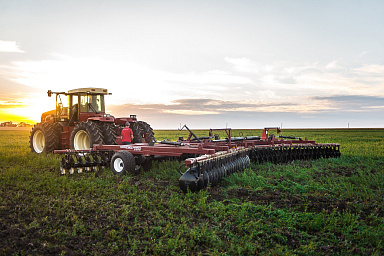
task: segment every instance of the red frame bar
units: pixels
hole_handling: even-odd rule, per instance
[[[214,154],[216,149],[208,148],[204,148],[202,144],[196,146],[190,145],[178,146],[162,144],[156,144],[153,146],[149,146],[145,143],[135,143],[137,144],[125,145],[105,145],[95,144],[92,149],[80,150],[55,150],[54,152],[55,154],[70,153],[77,153],[96,151],[112,151],[117,152],[123,150],[129,151],[131,154],[135,155],[152,156],[156,155],[163,156],[174,156],[178,157],[184,154],[197,154],[201,155],[208,154]]]

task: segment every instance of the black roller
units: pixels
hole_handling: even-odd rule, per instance
[[[204,177],[202,171],[202,165],[200,164],[198,164],[197,168],[194,170],[198,172],[197,174],[198,176],[198,183],[197,181],[198,190],[200,190],[204,189],[205,185],[204,187]]]
[[[251,160],[250,159],[249,155],[246,155],[245,160],[246,158],[246,168],[249,168]]]
[[[210,183],[208,170],[207,169],[207,164],[204,164],[202,167],[203,176],[204,184],[204,188],[206,188],[209,184]]]
[[[160,144],[172,145],[177,146],[184,146],[185,144],[180,142],[176,142],[163,140],[163,141],[160,142]]]
[[[227,173],[229,175],[231,175],[233,172],[233,164],[231,158],[228,158],[226,165]]]
[[[198,173],[197,167],[191,167],[180,177],[179,181],[179,185],[182,191],[186,193],[189,189],[191,192],[195,192],[198,191],[200,186],[201,186],[201,182],[199,178]]]
[[[259,136],[248,136],[244,138],[247,140],[261,140],[261,137]]]
[[[225,164],[223,162],[222,167],[224,173],[224,177],[227,177],[228,175],[228,171]]]
[[[200,174],[197,182],[197,190],[201,190],[205,188],[204,179],[203,174]]]
[[[241,160],[238,156],[236,156],[236,160],[235,161],[236,165],[236,169],[235,172],[239,172],[241,169],[241,163],[242,165]]]
[[[217,184],[219,179],[218,175],[217,168],[214,164],[213,166],[212,171],[212,176],[213,178],[211,182],[211,185],[214,186]]]
[[[218,163],[219,167],[218,165],[219,172],[219,176],[221,181],[225,176],[225,172],[222,164],[220,163]]]
[[[209,165],[209,171],[208,169],[209,173],[209,180],[210,184],[213,184],[215,179],[214,171],[214,167],[212,162],[210,160]]]
[[[231,174],[232,174],[236,172],[236,165],[235,158],[233,156],[230,158],[230,162]]]
[[[244,171],[246,167],[246,161],[245,156],[242,156],[241,159],[241,170]]]

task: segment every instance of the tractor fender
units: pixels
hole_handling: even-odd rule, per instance
[[[90,117],[86,120],[89,121],[95,121],[104,122],[115,123],[115,118],[112,116],[102,116],[100,117]]]

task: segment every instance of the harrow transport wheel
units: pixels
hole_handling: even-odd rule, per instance
[[[95,123],[90,121],[85,121],[87,122],[82,122],[77,124],[71,133],[70,142],[71,149],[74,149],[79,150],[93,148],[91,147],[95,144],[99,144],[100,140],[103,144],[103,137],[101,129]]]
[[[103,122],[99,124],[101,130],[104,137],[103,142],[107,145],[116,145],[116,141],[117,135],[116,129],[114,123],[109,123]]]
[[[125,175],[129,173],[134,174],[136,173],[136,169],[135,160],[134,156],[129,152],[127,151],[119,151],[113,155],[111,162],[110,167],[113,173],[117,175]]]
[[[55,125],[56,124],[48,123],[37,123],[33,128],[30,135],[30,147],[32,152],[39,153],[48,153],[60,148],[59,132]]]

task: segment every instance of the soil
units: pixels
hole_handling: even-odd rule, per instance
[[[239,199],[243,202],[249,201],[261,205],[272,205],[272,207],[281,209],[286,208],[292,208],[297,211],[306,212],[323,213],[331,213],[335,211],[342,212],[348,211],[353,214],[359,214],[361,219],[365,220],[372,214],[373,214],[379,217],[384,217],[384,208],[381,206],[377,206],[373,207],[369,202],[364,202],[351,199],[336,199],[331,197],[306,195],[286,195],[278,190],[270,191],[266,191],[260,190],[255,192],[244,188],[233,189],[229,191],[224,195],[219,186],[217,186],[209,189],[209,195],[208,202],[213,200],[220,201],[226,201],[223,203],[227,204],[231,203],[229,199]]]
[[[335,211],[343,212],[347,211],[360,216],[361,221],[367,222],[371,221],[370,216],[373,214],[383,218],[384,210],[382,206],[374,206],[368,202],[363,202],[350,199],[337,199],[325,196],[301,195],[289,195],[277,190],[271,191],[267,191],[263,190],[253,191],[246,188],[239,188],[226,191],[220,188],[220,184],[216,186],[207,188],[208,194],[207,203],[215,201],[219,201],[225,204],[235,203],[230,199],[236,199],[242,202],[251,202],[258,205],[269,205],[274,208],[281,209],[293,208],[296,211],[322,213],[320,212],[331,213]],[[6,250],[6,254],[22,254],[57,255],[63,252],[63,248],[65,248],[66,255],[73,255],[73,252],[80,252],[94,243],[102,242],[103,238],[99,241],[92,237],[86,237],[78,235],[72,235],[66,239],[63,244],[59,244],[55,241],[49,241],[49,237],[43,238],[38,228],[29,225],[35,220],[31,215],[20,214],[15,211],[19,207],[16,205],[9,205],[5,208],[0,208],[0,248]],[[133,178],[128,181],[132,185],[143,191],[160,191],[166,187],[170,194],[175,193],[180,193],[177,182],[148,179]],[[339,248],[325,245],[320,248],[325,254],[338,252]],[[86,221],[96,227],[103,226],[106,220],[101,215],[98,219],[99,223],[93,223],[96,219],[90,219]],[[287,243],[293,248],[300,246],[295,237],[287,234],[288,239]],[[49,213],[51,220],[59,224],[62,220],[53,213]],[[137,217],[148,224],[150,222],[145,215]],[[96,254],[108,254],[108,251],[97,251]],[[202,216],[191,216],[199,221]],[[117,183],[122,182],[122,177],[114,181]],[[47,240],[47,243],[41,243],[37,241]],[[41,213],[46,216],[47,212],[45,211]],[[117,223],[115,229],[120,229]],[[0,255],[6,255],[1,250]],[[132,226],[135,222],[132,218]]]

